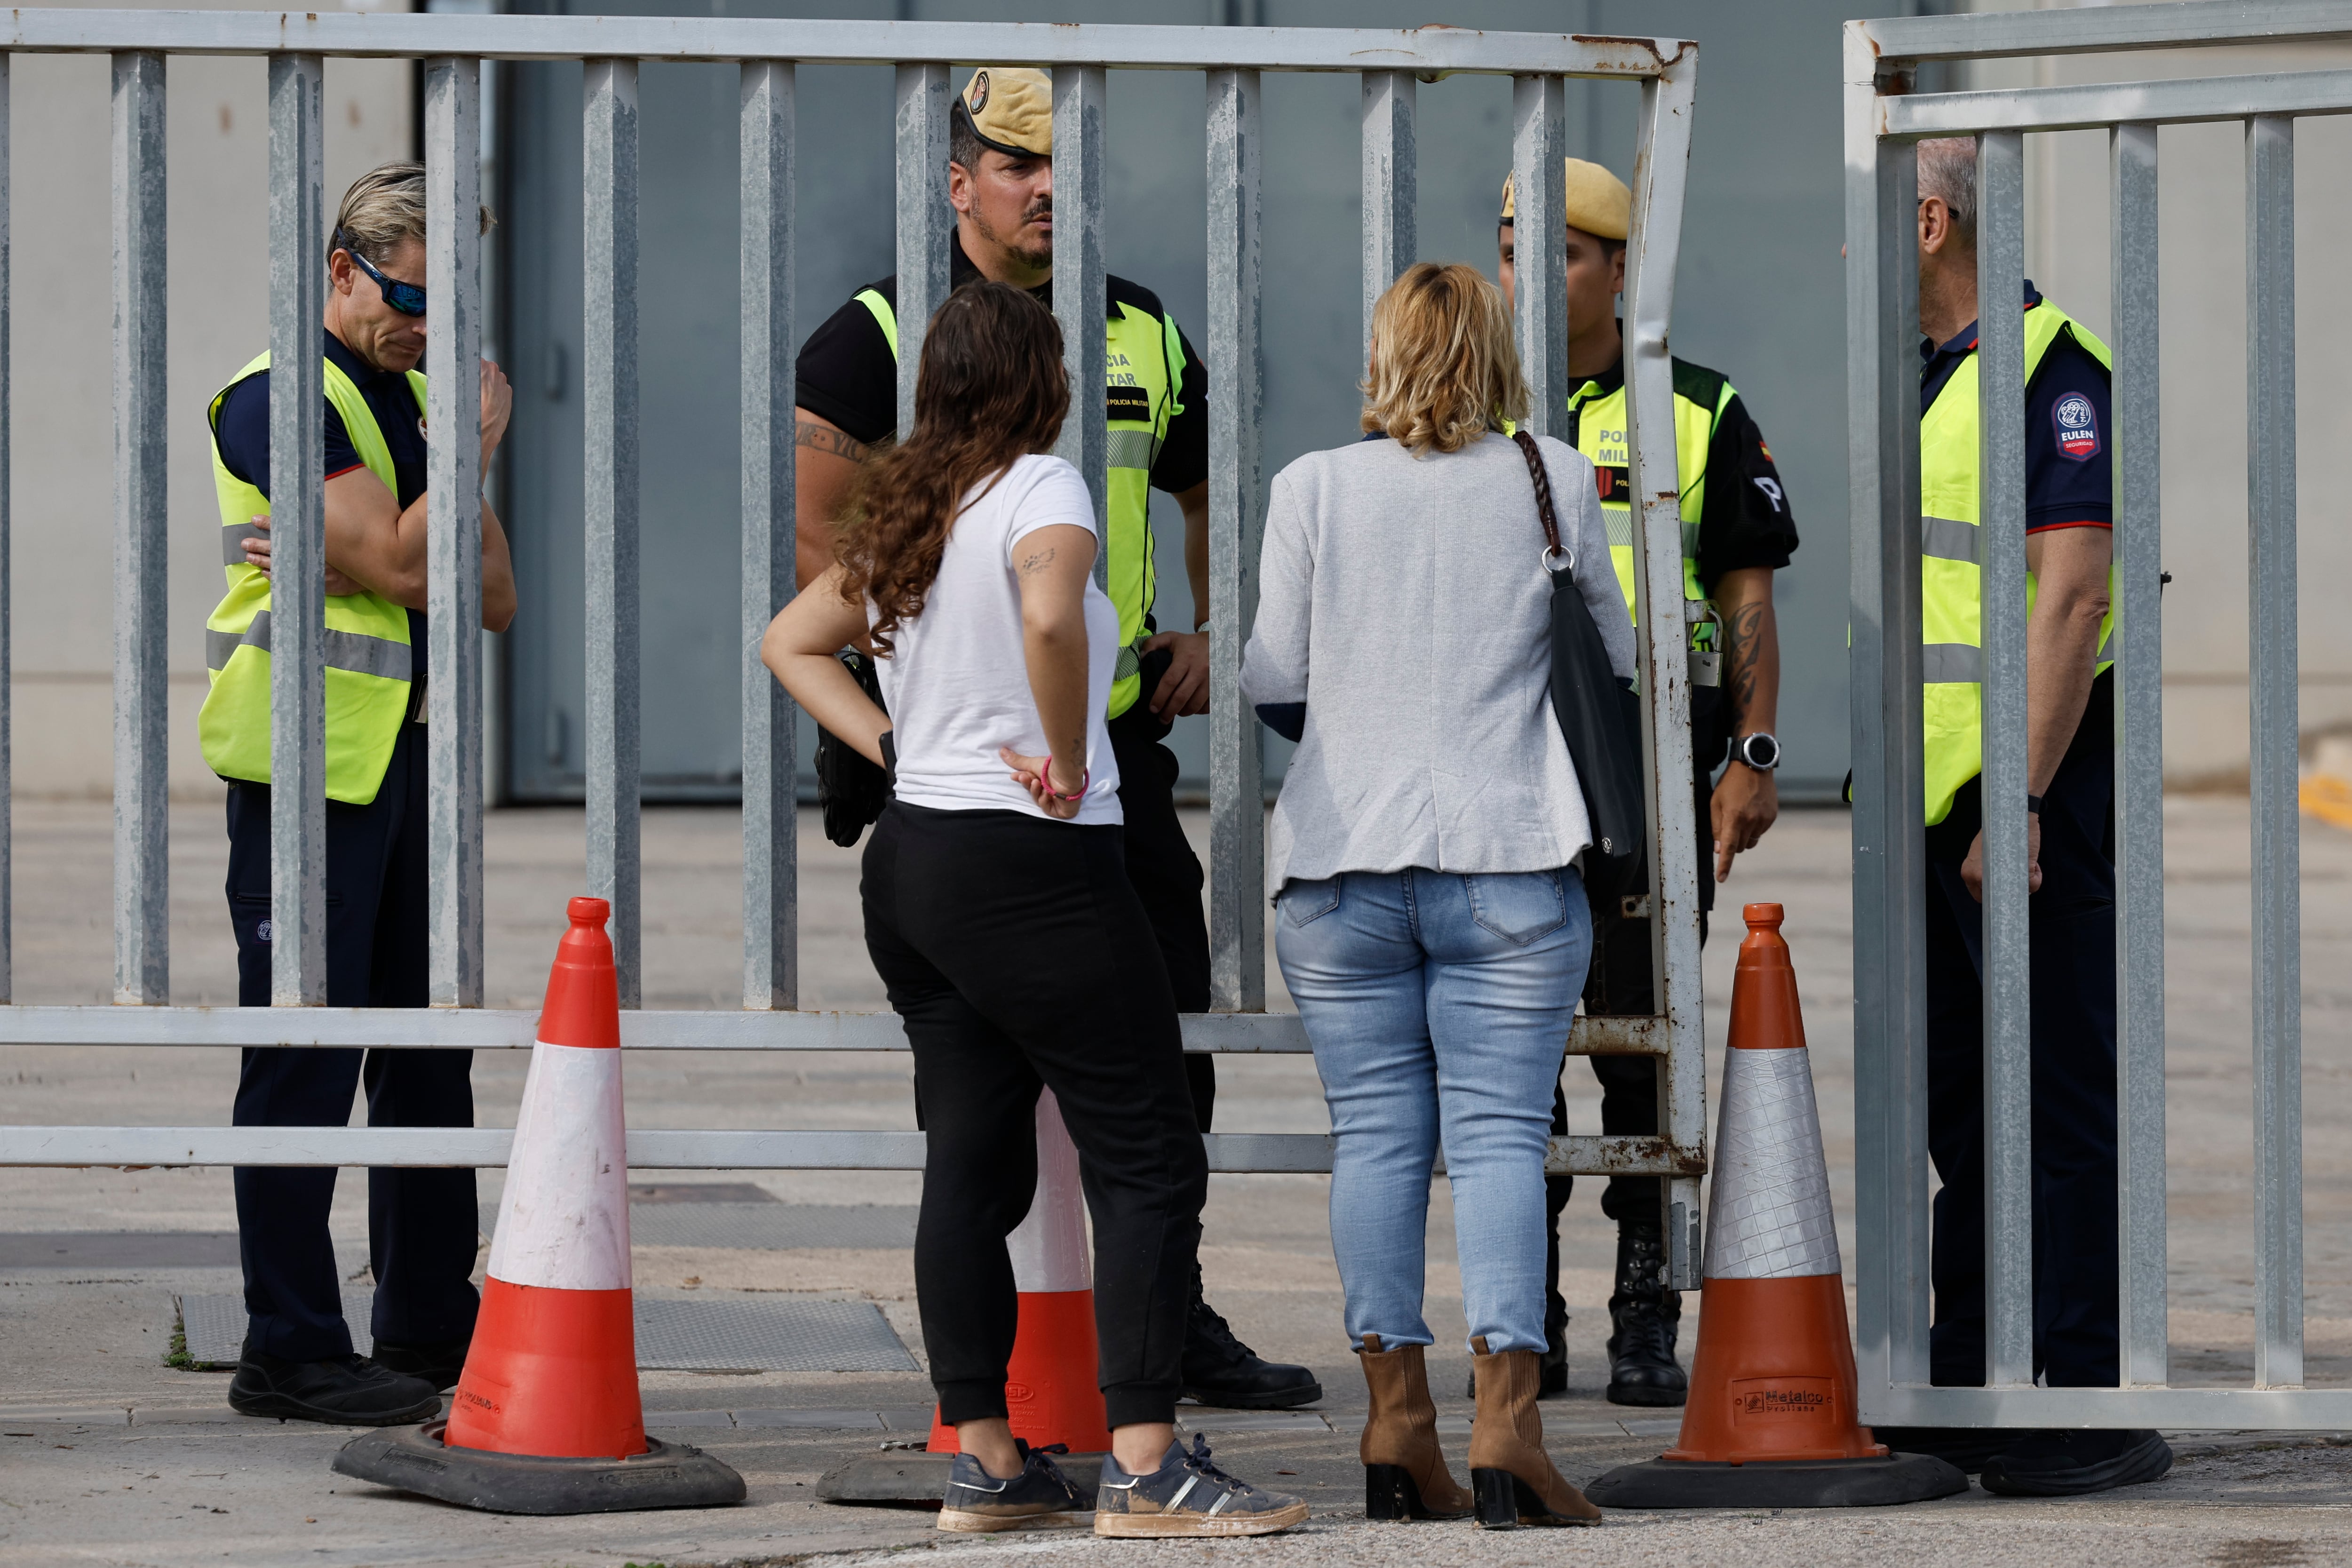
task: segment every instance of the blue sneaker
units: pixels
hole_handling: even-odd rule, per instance
[[[1068,1453],[1065,1444],[1033,1449],[1024,1440],[1014,1439],[1025,1460],[1022,1475],[1003,1481],[991,1477],[973,1456],[960,1452],[954,1458],[937,1523],[938,1530],[962,1533],[1082,1527],[1089,1515],[1081,1492],[1063,1475],[1051,1456]]]
[[[1104,1456],[1095,1516],[1095,1533],[1112,1537],[1261,1536],[1289,1529],[1307,1518],[1307,1505],[1297,1497],[1261,1489],[1225,1473],[1212,1463],[1205,1437],[1196,1436],[1189,1453],[1181,1441],[1171,1444],[1158,1470],[1136,1477],[1123,1471],[1114,1455]]]

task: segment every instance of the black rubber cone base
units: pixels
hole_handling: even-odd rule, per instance
[[[648,1437],[646,1453],[621,1459],[520,1456],[447,1447],[443,1439],[446,1419],[415,1426],[385,1429],[358,1436],[340,1450],[331,1465],[334,1472],[467,1508],[511,1514],[552,1515],[732,1505],[746,1497],[745,1482],[731,1467],[697,1448]]]
[[[1969,1479],[1958,1468],[1933,1456],[1896,1453],[1885,1458],[1817,1461],[1757,1461],[1738,1464],[1661,1458],[1617,1468],[1583,1488],[1587,1498],[1603,1508],[1625,1510],[1705,1508],[1819,1508],[1888,1506],[1950,1496],[1968,1490]]]
[[[821,1501],[852,1504],[939,1506],[944,1494],[954,1455],[909,1449],[880,1451],[852,1458],[821,1476],[816,1495]],[[1057,1468],[1083,1493],[1091,1497],[1098,1483],[1102,1455],[1055,1455]]]

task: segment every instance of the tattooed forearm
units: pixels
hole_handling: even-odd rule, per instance
[[[1031,577],[1042,571],[1055,559],[1057,548],[1050,547],[1024,557],[1017,567],[1018,574],[1024,579]]]
[[[1759,661],[1763,641],[1763,620],[1766,605],[1763,602],[1752,601],[1738,605],[1726,626],[1722,681],[1734,734],[1746,733],[1746,723],[1754,701]]]
[[[834,454],[854,462],[863,462],[868,455],[869,447],[835,427],[805,420],[796,421],[795,445]]]

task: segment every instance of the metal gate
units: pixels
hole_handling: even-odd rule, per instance
[[[1931,61],[2352,38],[2347,0],[2153,5],[1848,23],[1844,36],[1852,514],[1858,1334],[1864,1418],[1889,1425],[2338,1428],[2352,1425],[2352,1390],[2309,1390],[2303,1384],[2293,144],[2302,116],[2352,112],[2352,72],[2243,75],[2002,91],[1916,92],[1918,68]],[[1980,355],[1988,1362],[1984,1387],[1930,1387],[1916,142],[1925,137],[1975,136],[1979,299],[2016,300],[2024,272],[2023,134],[2105,129],[2110,146],[2115,443],[2120,1389],[2034,1387],[2030,1035],[2027,977],[2023,324],[2016,312],[1984,315]],[[2248,222],[2248,507],[2251,542],[2255,1376],[2251,1389],[2168,1387],[2158,354],[2158,127],[2212,121],[2244,124]]]
[[[1559,186],[1569,76],[1643,82],[1627,289],[1638,578],[1661,1012],[1657,1017],[1579,1021],[1569,1049],[1656,1059],[1665,1083],[1659,1138],[1571,1137],[1554,1141],[1552,1168],[1669,1177],[1677,1284],[1694,1286],[1706,1113],[1677,491],[1667,342],[1696,66],[1695,44],[1663,39],[1419,31],[587,17],[16,10],[0,18],[0,134],[14,52],[111,55],[115,393],[115,1007],[0,1007],[0,1044],[527,1048],[535,1016],[484,1007],[478,485],[472,364],[480,349],[480,242],[472,219],[478,197],[482,59],[580,61],[583,68],[588,890],[613,902],[625,1045],[632,1049],[880,1050],[907,1048],[894,1016],[798,1011],[793,707],[758,658],[761,631],[793,591],[794,68],[798,61],[895,66],[901,409],[908,418],[920,335],[947,290],[952,216],[945,199],[950,66],[946,61],[1025,61],[1054,68],[1058,274],[1055,295],[1074,385],[1099,385],[1108,68],[1207,73],[1211,383],[1213,849],[1210,906],[1215,1012],[1184,1018],[1185,1048],[1200,1051],[1297,1052],[1307,1048],[1297,1017],[1265,1013],[1261,742],[1240,691],[1241,654],[1253,613],[1262,492],[1258,89],[1262,71],[1356,73],[1362,81],[1363,290],[1370,303],[1414,257],[1416,85],[1455,72],[1513,78],[1521,245],[1519,341],[1538,432],[1559,420],[1567,391]],[[273,471],[295,477],[277,511],[272,722],[273,1004],[268,1010],[169,1006],[163,571],[164,555],[164,59],[174,53],[268,58]],[[316,337],[323,305],[322,61],[331,56],[421,59],[430,215],[428,286],[431,1010],[329,1009],[324,1001],[322,408]],[[642,59],[740,62],[742,482],[743,1012],[639,1012],[637,71]],[[0,1164],[500,1165],[511,1132],[496,1129],[0,1127]],[[919,1132],[634,1131],[629,1163],[645,1168],[921,1168]],[[1226,1134],[1208,1138],[1211,1168],[1224,1171],[1328,1171],[1329,1141],[1317,1134]],[[1080,398],[1058,449],[1105,495],[1106,408]],[[7,897],[5,753],[0,753],[0,917]],[[0,323],[5,323],[5,200],[0,186]],[[5,918],[0,918],[0,1005],[8,997]],[[0,703],[7,691],[5,620],[0,620]]]

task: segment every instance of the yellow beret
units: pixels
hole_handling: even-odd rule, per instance
[[[1630,233],[1631,194],[1628,186],[1602,165],[1574,158],[1567,158],[1564,172],[1564,218],[1567,226],[1601,238],[1624,240]],[[1507,174],[1502,195],[1500,222],[1515,222],[1515,175]]]
[[[1053,109],[1051,81],[1048,72],[1034,68],[992,67],[975,70],[960,100],[982,143],[1012,156],[1053,156]]]

